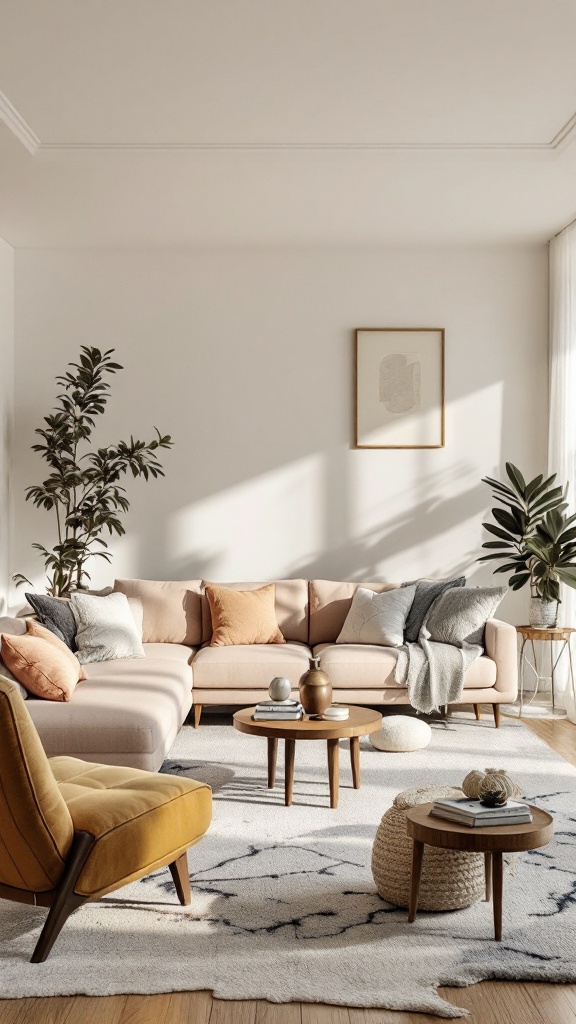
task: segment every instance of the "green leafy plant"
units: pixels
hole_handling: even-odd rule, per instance
[[[50,474],[41,484],[27,487],[26,496],[35,506],[55,513],[58,541],[51,551],[38,542],[32,546],[43,556],[48,578],[48,594],[61,595],[73,588],[82,589],[90,578],[85,565],[90,558],[97,557],[112,560],[102,533],[121,535],[126,533],[120,517],[128,511],[130,504],[119,481],[127,473],[147,479],[165,475],[157,453],[173,445],[170,435],[162,435],[155,427],[157,438],[148,442],[133,439],[104,447],[93,447],[92,436],[97,416],[104,413],[111,384],[107,377],[124,368],[111,359],[114,348],[102,353],[98,348],[82,346],[78,362],[69,363],[67,372],[55,381],[63,389],[57,397],[54,411],[44,418],[44,426],[35,430],[42,440],[32,446],[50,467]],[[13,579],[18,584],[31,582],[18,573]]]
[[[556,473],[546,478],[541,474],[527,483],[519,469],[511,463],[506,463],[506,472],[510,485],[488,477],[482,479],[492,488],[494,499],[504,507],[491,509],[495,523],[483,523],[484,528],[495,538],[482,544],[490,553],[481,557],[478,561],[503,560],[504,564],[495,569],[494,573],[510,573],[509,584],[514,591],[530,584],[531,596],[560,603],[560,582],[576,589],[576,525],[576,515],[566,516],[565,511],[568,507],[566,497],[567,487],[555,485]]]

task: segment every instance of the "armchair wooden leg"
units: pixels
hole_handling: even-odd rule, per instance
[[[194,704],[194,728],[198,728],[200,723],[203,706],[202,704]]]
[[[72,912],[89,899],[74,892],[74,887],[95,841],[95,837],[89,833],[78,831],[75,835],[65,874],[56,893],[31,959],[31,963],[40,963],[46,960],[64,924]]]
[[[495,727],[499,729],[500,723],[500,704],[495,702],[492,706],[494,715]]]
[[[178,859],[169,865],[172,878],[179,900],[182,905],[191,905],[191,898],[189,874],[188,867],[187,854],[185,851]]]
[[[472,706],[474,707],[475,716],[476,720],[480,721],[481,719],[481,709],[480,704],[476,703]]]

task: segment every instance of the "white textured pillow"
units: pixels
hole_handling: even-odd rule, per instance
[[[414,585],[379,593],[359,587],[355,592],[350,609],[336,643],[341,644],[370,644],[397,647],[404,643],[404,627],[416,590]]]
[[[74,592],[71,596],[72,611],[77,625],[76,643],[78,647],[77,656],[80,664],[127,658],[141,658],[145,656],[140,635],[128,600],[124,594],[116,593],[101,597]]]

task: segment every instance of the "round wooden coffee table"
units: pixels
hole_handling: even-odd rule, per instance
[[[233,715],[233,727],[243,733],[266,737],[268,741],[268,788],[274,788],[276,777],[277,749],[279,739],[285,740],[285,806],[292,805],[295,751],[295,741],[312,740],[327,740],[327,747],[330,801],[330,808],[336,808],[338,803],[339,771],[339,739],[350,738],[350,750],[353,784],[355,789],[360,788],[359,736],[370,734],[380,728],[382,720],[381,713],[362,707],[351,706],[349,718],[345,721],[331,722],[307,715],[299,721],[253,721],[254,707],[240,710]]]
[[[495,939],[500,942],[502,936],[502,925],[503,853],[528,851],[547,845],[553,837],[553,818],[549,813],[530,805],[533,821],[528,823],[481,827],[468,827],[430,815],[433,804],[427,803],[409,809],[406,813],[408,834],[413,840],[413,852],[409,914],[408,921],[413,922],[416,916],[420,881],[425,844],[446,849],[485,854],[486,900],[489,901],[492,893]]]

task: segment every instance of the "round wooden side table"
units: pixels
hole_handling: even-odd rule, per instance
[[[555,673],[563,655],[567,650],[569,662],[569,675],[572,693],[576,698],[571,646],[571,639],[576,630],[571,627],[535,628],[528,625],[516,626],[517,633],[521,640],[519,660],[519,716],[521,717],[525,708],[537,707],[534,703],[538,694],[539,683],[549,677],[551,681],[551,693],[552,699],[551,710],[554,715],[562,714],[556,706],[555,679]],[[543,676],[544,658],[541,647],[540,652],[541,656],[538,660],[535,644],[549,644],[550,666],[550,677]],[[525,700],[526,678],[526,671],[533,672],[535,686],[529,700]],[[532,663],[528,658],[526,652],[526,644],[530,644],[532,654]],[[554,643],[561,644],[560,650],[555,658]]]
[[[408,921],[413,922],[416,917],[419,889],[425,845],[474,853],[483,853],[485,858],[486,900],[489,901],[492,894],[495,939],[500,942],[502,934],[503,853],[528,851],[547,845],[553,837],[553,819],[549,813],[530,805],[533,821],[528,823],[481,827],[470,827],[430,815],[434,803],[427,803],[409,809],[406,813],[408,834],[413,840],[413,853],[409,912]]]
[[[380,713],[363,707],[350,706],[348,720],[336,722],[329,722],[313,716],[305,715],[303,719],[296,721],[254,721],[252,717],[256,708],[252,707],[236,712],[233,716],[233,727],[243,733],[268,737],[268,789],[274,788],[276,777],[277,749],[278,739],[285,739],[285,806],[292,805],[295,751],[295,741],[314,740],[327,740],[327,750],[330,798],[330,808],[336,808],[338,803],[339,773],[339,738],[350,738],[350,751],[353,785],[355,789],[360,788],[360,773],[359,744],[360,736],[370,734],[381,727],[382,717]]]

